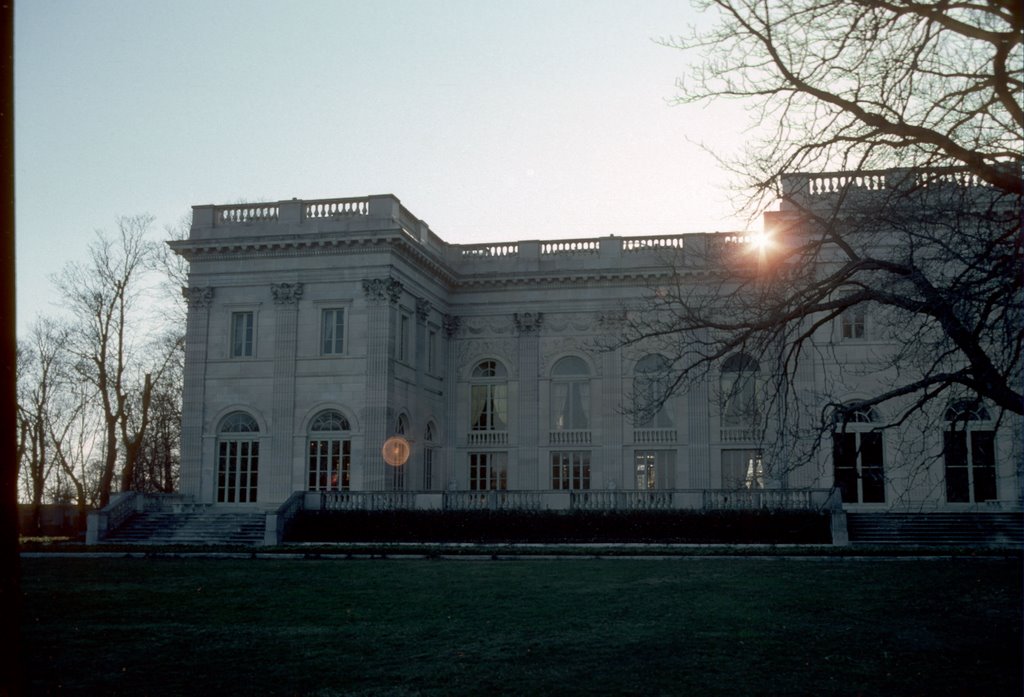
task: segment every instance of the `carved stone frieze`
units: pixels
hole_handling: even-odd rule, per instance
[[[365,297],[370,300],[382,301],[386,300],[393,304],[398,303],[404,286],[397,279],[389,278],[369,279],[363,279],[362,284]]]
[[[303,294],[303,283],[280,283],[278,284],[271,284],[271,290],[274,303],[279,304],[296,304]]]
[[[543,313],[524,312],[526,313],[514,313],[513,317],[516,328],[520,334],[538,333],[544,318]]]
[[[510,380],[518,377],[518,362],[514,359],[517,354],[517,342],[512,338],[504,339],[497,338],[495,339],[470,339],[457,342],[455,349],[460,373],[464,374],[471,370],[471,362],[491,357],[500,360],[508,369]]]
[[[474,335],[497,336],[508,336],[512,334],[514,330],[514,325],[505,314],[500,316],[464,317],[462,323],[462,328],[466,334]]]
[[[189,306],[208,308],[212,304],[214,293],[214,287],[182,287],[182,294]]]
[[[595,346],[587,340],[579,340],[568,337],[561,336],[557,337],[545,337],[540,340],[538,367],[538,372],[541,377],[547,376],[554,362],[567,355],[574,355],[582,357],[593,367],[595,376],[601,376],[603,372],[602,360],[599,354],[595,354]]]

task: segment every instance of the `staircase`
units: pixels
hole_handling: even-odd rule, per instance
[[[1024,547],[1024,514],[1017,512],[983,512],[875,513],[851,512],[846,515],[850,544],[971,546]]]
[[[265,513],[214,512],[208,511],[177,513],[162,511],[146,511],[132,514],[123,524],[101,540],[103,544],[186,545],[213,545],[256,546],[264,543]]]

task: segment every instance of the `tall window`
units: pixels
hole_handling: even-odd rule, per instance
[[[479,363],[474,369],[472,374],[470,418],[471,417],[471,431],[506,431],[508,416],[507,391],[507,371],[502,364],[494,360],[486,360]]]
[[[436,449],[437,437],[436,425],[432,421],[427,423],[424,433],[423,463],[423,489],[428,491],[433,488],[433,476],[434,454]]]
[[[427,336],[427,351],[426,368],[429,373],[434,374],[438,373],[438,335],[437,331],[429,328]]]
[[[846,309],[841,313],[840,318],[841,335],[844,340],[852,340],[865,338],[866,318],[866,306],[863,304],[857,304]]]
[[[634,452],[635,485],[637,489],[644,490],[663,489],[672,488],[673,484],[674,464],[674,451],[668,450],[644,450]]]
[[[995,463],[995,434],[990,422],[991,418],[987,408],[977,400],[959,400],[948,407],[944,416],[948,427],[944,434],[944,452],[947,502],[960,503],[980,502],[997,499]]]
[[[308,490],[313,491],[347,491],[350,485],[351,453],[350,425],[347,419],[337,410],[325,410],[317,414],[310,424],[308,443]]]
[[[408,362],[410,357],[410,332],[411,320],[409,316],[400,312],[397,339],[397,349],[396,353],[399,361]]]
[[[250,503],[257,501],[259,452],[259,427],[255,420],[249,415],[243,412],[233,412],[223,419],[218,430],[218,460],[217,501],[227,503]]]
[[[331,308],[322,310],[321,337],[321,355],[338,355],[344,353],[344,308]]]
[[[650,354],[638,361],[635,368],[633,395],[635,415],[634,422],[638,428],[669,428],[673,425],[670,416],[661,403],[665,395],[669,373],[669,361],[661,354]]]
[[[254,314],[251,310],[231,313],[231,357],[250,357],[254,355]]]
[[[396,466],[387,466],[387,477],[388,485],[391,490],[398,491],[405,489],[405,472],[408,463],[402,463]],[[406,436],[410,430],[408,416],[403,413],[398,416],[394,430],[394,435]]]
[[[589,451],[551,452],[552,488],[558,490],[581,490],[590,488],[591,455]]]
[[[590,373],[586,363],[579,357],[570,356],[560,359],[554,366],[552,370],[551,397],[552,426],[554,431],[573,430],[585,430],[590,428],[590,386],[589,381]]]
[[[469,482],[471,490],[507,490],[508,479],[507,470],[507,453],[501,452],[480,452],[478,453],[470,453],[470,471]]]
[[[875,426],[880,420],[877,411],[871,408],[835,414],[836,429],[833,434],[833,456],[835,485],[841,490],[843,503],[885,503],[885,491],[883,447],[882,433]]]
[[[748,354],[737,353],[726,359],[723,364],[720,381],[721,395],[720,408],[723,428],[742,428],[751,430],[757,425],[760,415],[760,407],[758,398],[760,371],[759,362]]]
[[[764,488],[764,464],[762,452],[758,450],[736,449],[723,449],[721,453],[721,472],[723,489],[759,489]]]

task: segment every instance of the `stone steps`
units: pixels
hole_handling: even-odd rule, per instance
[[[851,544],[883,544],[969,546],[973,545],[1017,547],[1024,546],[1024,514],[1011,512],[985,513],[953,513],[941,512],[919,513],[872,513],[852,512],[847,514],[847,526]]]
[[[207,512],[173,513],[169,512],[145,512],[133,514],[123,525],[106,536],[101,542],[105,544],[190,545],[232,545],[253,546],[262,544],[264,539],[265,513]]]

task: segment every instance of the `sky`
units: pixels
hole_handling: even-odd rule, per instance
[[[708,22],[683,0],[301,0],[26,0],[15,5],[15,170],[17,309],[20,335],[36,316],[59,313],[59,299],[50,278],[69,261],[83,257],[96,230],[115,231],[118,217],[145,213],[154,216],[154,240],[191,215],[191,205],[393,194],[444,239],[452,243],[739,230],[746,225],[735,213],[729,176],[706,150],[734,151],[745,124],[740,104],[672,106],[676,79],[685,72],[687,55],[658,44],[658,39],[685,33],[690,24]]]

